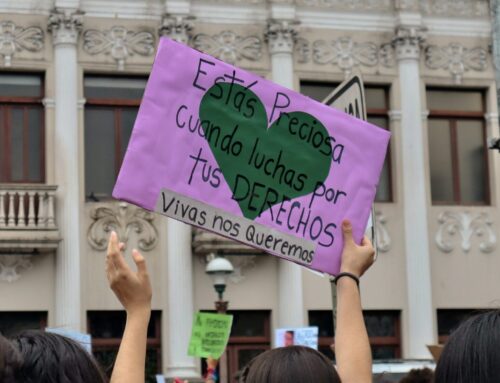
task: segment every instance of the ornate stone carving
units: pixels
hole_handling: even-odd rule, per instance
[[[395,50],[397,60],[418,60],[420,56],[420,48],[421,44],[425,41],[425,29],[421,27],[398,26],[396,29],[396,34],[393,39],[392,44]]]
[[[265,35],[265,39],[269,46],[270,54],[286,53],[293,54],[294,45],[298,37],[298,32],[296,28],[298,22],[294,21],[282,21],[272,20],[268,23]]]
[[[174,40],[182,43],[188,45],[191,38],[191,32],[193,28],[192,20],[194,20],[194,16],[175,15],[171,15],[167,14],[162,17],[162,23],[159,29],[159,36],[166,36]]]
[[[385,216],[384,216],[382,212],[377,211],[375,214],[375,224],[376,240],[377,250],[381,252],[385,252],[389,251],[391,244],[391,238],[388,231],[386,226],[387,220]]]
[[[0,23],[0,56],[3,56],[4,67],[10,67],[13,55],[17,52],[24,50],[31,52],[37,52],[43,49],[44,43],[44,33],[42,29],[38,27],[30,27],[24,28],[15,24],[11,21],[4,21]]]
[[[32,264],[31,259],[32,255],[28,254],[2,254],[0,257],[0,281],[8,282],[10,283],[16,281],[20,278],[20,274],[22,270],[28,270],[32,268]]]
[[[151,56],[154,52],[154,47],[155,39],[152,33],[147,31],[137,32],[131,31],[121,26],[115,26],[108,30],[104,31],[92,30],[86,30],[84,34],[84,40],[83,47],[85,51],[91,55],[95,55],[103,53],[112,57],[116,61],[118,70],[124,70],[125,62],[129,57],[138,54],[142,56]]]
[[[481,72],[486,70],[488,66],[488,53],[486,49],[481,47],[470,48],[466,48],[462,45],[458,43],[453,43],[446,46],[441,47],[434,45],[428,46],[425,51],[425,63],[428,68],[433,69],[447,69],[452,75],[454,80],[457,84],[461,83],[464,72],[471,70]]]
[[[362,43],[356,43],[349,37],[343,37],[336,40],[329,42],[322,40],[315,41],[313,44],[313,51],[312,53],[313,61],[319,64],[332,64],[338,66],[344,73],[347,78],[354,67],[360,66],[375,67],[378,63],[378,48],[376,44],[370,42]]]
[[[388,11],[392,10],[392,0],[296,0],[297,4],[302,6],[323,7],[328,8],[332,8],[336,10],[350,10],[357,11],[361,10],[378,11]]]
[[[53,45],[66,44],[76,44],[78,39],[79,34],[83,27],[83,12],[77,10],[61,9],[56,9],[49,15],[48,24],[48,29],[53,35]]]
[[[243,59],[254,61],[260,60],[262,56],[262,42],[260,38],[255,36],[242,37],[231,31],[224,31],[219,34],[212,36],[201,34],[196,35],[193,39],[193,46],[197,49],[207,53],[220,59],[223,61],[233,64]]]
[[[419,9],[419,0],[395,0],[395,7],[397,10],[410,11],[418,11]]]
[[[156,246],[158,239],[158,233],[154,223],[154,214],[135,206],[121,202],[115,205],[97,206],[91,210],[90,215],[93,221],[89,228],[87,236],[90,245],[96,250],[102,251],[106,249],[108,238],[112,230],[117,232],[120,241],[126,245],[133,231],[137,236],[139,250],[150,251]]]
[[[314,63],[321,65],[331,64],[339,67],[344,73],[347,78],[355,67],[374,67],[380,65],[387,67],[391,67],[395,65],[394,50],[390,44],[384,44],[380,46],[371,42],[366,42],[360,43],[356,42],[350,37],[343,37],[331,41],[317,40],[310,44],[306,39],[298,39],[295,48],[296,58],[298,63],[307,63],[311,58]]]
[[[456,16],[469,17],[473,16],[482,17],[489,16],[489,9],[488,0],[420,0],[420,8],[423,14],[435,16]]]
[[[466,253],[470,251],[472,237],[475,236],[482,240],[479,245],[479,250],[484,253],[489,253],[494,250],[496,243],[496,236],[492,228],[492,222],[486,213],[450,212],[443,212],[438,217],[438,221],[440,225],[435,238],[436,243],[439,249],[447,253],[452,251],[455,247],[453,240],[458,235],[461,239],[460,245],[462,249]]]

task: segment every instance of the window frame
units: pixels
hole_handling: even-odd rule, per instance
[[[5,137],[4,148],[0,147],[0,183],[15,184],[44,184],[46,181],[46,152],[45,148],[46,142],[46,138],[45,109],[43,104],[43,100],[45,96],[45,75],[41,72],[2,72],[23,76],[37,76],[40,80],[40,93],[38,97],[28,96],[0,96],[0,114],[2,121],[0,121],[0,134],[5,133]],[[31,108],[41,110],[40,133],[40,151],[41,155],[40,162],[40,181],[31,181],[28,176],[29,172],[29,159],[28,140],[26,139],[28,132],[28,118],[27,111]],[[21,109],[23,112],[23,176],[21,180],[12,180],[12,147],[10,142],[12,131],[12,125],[8,123],[11,112],[16,109]]]
[[[156,353],[158,364],[157,369],[157,373],[162,373],[162,344],[161,340],[162,336],[161,331],[161,323],[162,311],[158,310],[152,310],[150,320],[154,321],[155,334],[154,338],[147,337],[146,347],[146,351],[153,349]],[[92,352],[99,351],[105,351],[114,350],[118,351],[122,340],[122,338],[99,338],[92,336]],[[114,313],[123,311],[125,313],[123,310],[88,310],[86,315],[87,327],[87,333],[92,335],[92,322],[90,318],[90,314],[95,313]]]
[[[395,359],[398,359],[402,357],[402,351],[403,345],[402,345],[401,322],[401,310],[363,310],[363,315],[370,313],[391,314],[395,313],[394,326],[394,336],[380,337],[369,337],[370,348],[376,347],[390,346],[395,348]],[[318,347],[329,347],[330,349],[335,347],[335,337],[321,336],[318,339]],[[311,312],[331,312],[331,310],[308,310],[308,317]],[[307,323],[312,326],[309,318]]]
[[[391,84],[364,84],[365,92],[367,88],[372,88],[383,89],[385,98],[386,109],[374,108],[368,108],[368,104],[366,107],[367,119],[369,120],[370,116],[381,117],[387,119],[387,129],[391,134],[391,139],[388,144],[385,161],[387,161],[388,167],[389,196],[388,200],[384,201],[379,201],[375,199],[374,202],[378,204],[383,203],[395,203],[394,196],[393,173],[392,155],[391,157],[392,147],[391,146],[392,137],[391,120],[389,115],[390,109],[390,102]]]
[[[85,102],[84,116],[87,109],[89,107],[95,110],[101,108],[113,112],[114,120],[113,131],[115,148],[114,149],[114,162],[115,180],[118,176],[122,163],[122,156],[121,152],[122,144],[121,119],[123,110],[127,108],[139,108],[142,100],[140,99],[112,98],[104,98],[88,97]],[[87,76],[95,78],[101,78],[106,79],[113,78],[136,79],[147,79],[147,76],[135,75],[130,76],[107,74],[84,73],[84,81]],[[98,195],[98,201],[106,201],[112,199],[111,194],[106,196]],[[85,187],[85,196],[86,202],[92,201],[87,194],[86,185]],[[83,166],[87,166],[86,160]],[[85,84],[84,86],[84,93],[85,91]],[[84,123],[84,130],[85,128],[85,121]]]
[[[428,140],[430,137],[430,131],[429,120],[442,120],[447,121],[449,130],[452,171],[453,200],[449,201],[435,200],[432,197],[432,181],[429,180],[431,191],[430,197],[432,206],[491,206],[491,197],[489,167],[488,150],[486,145],[487,135],[487,125],[484,117],[486,108],[487,89],[481,88],[462,88],[431,86],[426,86],[426,98],[429,91],[458,92],[462,93],[471,92],[479,92],[481,95],[482,107],[482,111],[478,112],[470,111],[461,111],[432,109],[428,107],[429,113],[427,119]],[[482,141],[484,146],[483,161],[485,166],[484,171],[484,185],[485,191],[484,200],[479,202],[463,202],[461,197],[460,178],[460,166],[457,135],[457,123],[461,120],[480,121],[482,128]],[[429,178],[431,174],[430,152],[429,153]],[[429,149],[429,142],[427,144]]]

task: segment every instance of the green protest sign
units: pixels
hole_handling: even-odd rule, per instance
[[[194,319],[191,337],[188,350],[188,355],[198,357],[208,358],[209,356],[218,360],[223,353],[228,341],[233,319],[232,315],[227,315],[206,313],[198,312]]]

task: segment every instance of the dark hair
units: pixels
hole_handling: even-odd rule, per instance
[[[498,382],[500,375],[500,310],[494,310],[471,317],[460,325],[451,335],[441,355],[436,368],[435,375],[435,383],[494,383]]]
[[[406,376],[399,382],[401,383],[433,383],[433,380],[434,374],[432,370],[428,368],[423,368],[421,369],[414,369],[410,370]]]
[[[5,383],[16,383],[15,377],[15,373],[21,364],[21,357],[19,353],[12,345],[7,339],[0,335],[0,382]]]
[[[317,351],[308,347],[298,346],[291,346],[271,350],[263,353],[254,358],[245,368],[242,372],[240,379],[240,383],[286,383],[290,382],[313,383],[340,383],[340,379],[334,367],[333,362]]]
[[[23,332],[13,338],[10,342],[3,338],[1,342],[6,353],[2,358],[0,354],[0,359],[5,362],[5,369],[12,378],[5,382],[26,383],[104,383],[108,380],[93,357],[76,342],[61,335],[34,330]]]

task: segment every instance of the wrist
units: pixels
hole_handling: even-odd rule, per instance
[[[361,277],[362,273],[360,273],[360,272],[348,267],[341,267],[339,275],[341,273],[348,273],[353,275],[357,278],[359,279]]]
[[[352,273],[348,272],[340,272],[335,278],[334,283],[337,285],[341,283],[347,283],[344,281],[350,281],[351,284],[355,284],[358,288],[359,286],[359,277]]]
[[[141,319],[149,321],[151,313],[151,306],[149,305],[144,305],[142,306],[132,307],[126,309],[127,319],[131,318],[136,319]]]

